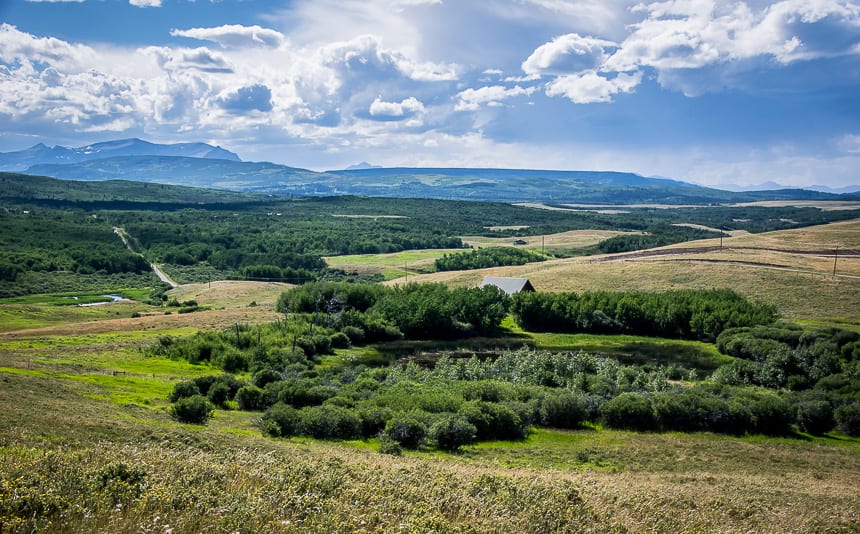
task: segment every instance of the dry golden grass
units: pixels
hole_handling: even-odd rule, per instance
[[[767,249],[795,251],[833,251],[837,245],[841,249],[860,249],[860,220],[853,220],[795,229],[744,235],[723,239],[723,247],[753,247]],[[718,246],[720,240],[716,238],[676,244],[664,248],[677,248]]]
[[[267,307],[273,309],[279,295],[293,285],[275,282],[233,281],[214,281],[210,283],[185,284],[167,292],[168,298],[174,298],[180,302],[194,300],[203,305],[218,308],[229,308],[246,307],[253,302],[260,306]]]
[[[120,332],[171,330],[179,328],[220,329],[239,324],[255,324],[265,322],[272,322],[281,317],[276,313],[273,306],[258,306],[254,307],[206,310],[191,313],[179,314],[174,310],[169,316],[159,309],[151,314],[135,318],[110,319],[26,329],[0,333],[0,339],[8,339],[37,336],[63,336]]]
[[[783,207],[789,206],[796,207],[814,207],[823,210],[833,211],[840,210],[851,210],[860,208],[860,202],[856,201],[821,201],[811,200],[807,201],[801,200],[778,200],[774,201],[764,201],[734,204],[733,206],[737,206],[741,207],[746,206]]]
[[[816,250],[839,244],[842,249],[860,249],[860,220],[814,227],[727,238],[723,239],[725,250],[696,252],[696,248],[719,246],[719,238],[685,243],[655,250],[676,251],[676,255],[641,257],[622,255],[554,260],[536,264],[469,271],[446,272],[410,277],[413,281],[435,281],[457,286],[475,286],[486,276],[528,277],[538,291],[608,291],[731,288],[752,299],[776,305],[785,319],[828,321],[860,326],[860,278],[832,277],[833,258],[753,249]],[[837,274],[853,276],[860,276],[860,259],[841,256],[837,264]]]

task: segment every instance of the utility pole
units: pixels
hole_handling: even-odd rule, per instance
[[[833,275],[834,277],[836,274],[837,263],[838,255],[838,250],[839,246],[837,244],[834,255]]]
[[[545,236],[541,236],[542,238],[541,253],[542,257],[544,254],[544,250]]]
[[[404,266],[405,278],[405,282],[408,283],[408,271],[407,266],[408,268],[408,263],[405,263]]]

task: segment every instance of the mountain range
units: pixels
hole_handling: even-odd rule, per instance
[[[612,204],[656,203],[663,204],[713,204],[767,200],[801,199],[806,200],[841,199],[857,199],[858,195],[844,195],[796,189],[731,192],[663,178],[650,178],[631,173],[614,172],[468,168],[381,168],[364,163],[344,170],[319,172],[266,162],[243,162],[236,154],[221,148],[203,143],[160,145],[136,139],[126,139],[75,148],[36,146],[23,151],[0,154],[0,170],[81,181],[121,180],[212,188],[280,195],[308,196],[341,195],[479,200],[483,201]]]
[[[34,165],[51,164],[72,164],[112,157],[139,156],[143,155],[156,156],[180,156],[197,158],[220,159],[232,161],[240,161],[238,155],[222,148],[204,143],[157,144],[134,138],[104,142],[75,148],[59,146],[49,147],[41,142],[25,150],[4,153],[0,153],[0,171],[18,172],[27,170]]]

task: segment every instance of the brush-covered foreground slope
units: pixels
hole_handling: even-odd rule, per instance
[[[167,335],[181,335],[188,330],[130,328],[125,331],[81,334],[48,330],[0,334],[0,428],[0,523],[5,531],[120,532],[429,532],[736,532],[765,531],[844,532],[856,530],[859,519],[860,450],[856,440],[825,437],[802,439],[718,436],[711,434],[658,434],[586,429],[578,431],[539,430],[522,442],[487,442],[457,454],[423,452],[394,457],[378,453],[374,442],[325,443],[301,439],[268,439],[260,436],[259,413],[219,410],[206,427],[176,423],[169,417],[167,397],[175,382],[217,372],[210,367],[146,355],[140,350]]]

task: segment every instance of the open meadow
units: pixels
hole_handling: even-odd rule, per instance
[[[754,302],[772,305],[781,318],[806,326],[860,332],[860,220],[751,234],[747,231],[786,224],[762,213],[726,238],[696,239],[660,248],[587,256],[608,239],[645,237],[651,227],[672,235],[673,227],[652,215],[586,214],[491,205],[340,200],[297,203],[311,221],[277,219],[286,209],[247,210],[225,218],[220,212],[136,214],[106,211],[97,218],[63,211],[68,223],[92,230],[89,245],[80,243],[55,273],[46,262],[61,237],[50,234],[41,251],[23,239],[15,244],[40,270],[7,272],[6,297],[0,301],[0,527],[5,532],[673,532],[860,532],[860,440],[829,427],[823,432],[725,433],[723,426],[694,431],[633,431],[601,419],[598,407],[626,395],[668,400],[693,392],[719,406],[730,405],[708,392],[716,382],[702,381],[741,361],[704,337],[655,338],[646,332],[538,331],[527,329],[489,300],[476,302],[481,315],[492,309],[501,323],[475,326],[443,316],[433,326],[468,335],[454,339],[412,337],[380,317],[385,309],[398,320],[436,304],[452,288],[476,287],[485,275],[525,277],[543,294],[730,288]],[[362,413],[362,432],[337,440],[314,439],[273,423],[267,406],[251,406],[238,394],[220,401],[204,425],[179,422],[171,396],[189,382],[263,392],[265,376],[281,385],[269,402],[290,398],[297,408],[279,406],[283,413],[346,413],[389,401],[395,406]],[[470,413],[479,423],[482,408],[507,417],[525,430],[514,439],[483,438],[448,451],[428,438],[442,416],[419,403],[450,405],[439,412]],[[527,242],[517,248],[554,250],[574,257],[508,267],[433,273],[435,259],[472,247],[510,246],[517,238]],[[296,281],[382,274],[388,287],[332,282],[341,292],[301,301],[302,286],[275,281],[207,281],[215,273]],[[502,382],[491,365],[505,357],[531,361],[555,362],[568,371],[575,361],[591,368],[562,380],[551,367],[534,369],[534,383]],[[388,426],[399,403],[401,422],[426,417],[427,439],[410,447],[392,447]],[[724,394],[767,405],[780,395],[821,394],[807,383],[807,392],[720,385]],[[574,424],[554,421],[547,412],[566,393],[588,405]],[[375,314],[339,309],[349,286],[383,300]],[[106,240],[127,259],[112,275],[89,250]],[[161,286],[146,269],[154,259],[191,282],[172,289]],[[404,268],[412,281],[444,282],[421,301],[389,288],[405,285]],[[128,254],[110,228],[121,222],[147,261]],[[11,230],[32,227],[30,214],[9,212],[4,220]],[[723,215],[715,211],[702,214],[695,225],[717,228]],[[449,372],[471,374],[464,380],[431,374],[445,363]],[[437,210],[457,224],[440,234]],[[849,374],[829,379],[833,396]],[[297,400],[304,386],[315,400]],[[282,299],[288,290],[300,296],[292,303]],[[331,322],[354,321],[338,332]]]

